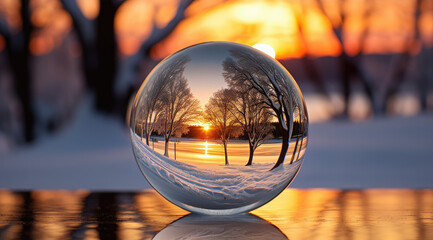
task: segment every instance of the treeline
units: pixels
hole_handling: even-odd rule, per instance
[[[212,140],[216,140],[220,139],[215,129],[209,128],[211,129],[205,130],[202,126],[194,125],[188,127],[188,132],[181,135],[182,138],[188,138],[201,139],[205,140],[207,139]],[[273,135],[273,139],[281,139],[282,137],[282,129],[277,122],[274,122],[270,124],[273,126],[272,135]],[[292,138],[299,136],[304,137],[308,133],[304,132],[301,132],[301,126],[302,125],[297,122],[293,122],[293,127]],[[236,137],[232,139],[239,140],[248,140],[248,136],[246,132],[242,132],[242,134],[237,137]],[[154,135],[157,134],[155,131]],[[240,125],[239,128],[241,128]]]

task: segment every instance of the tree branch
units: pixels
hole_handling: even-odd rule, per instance
[[[161,41],[169,35],[177,26],[181,21],[185,19],[185,13],[186,9],[190,6],[193,1],[194,0],[184,0],[179,3],[179,4],[178,8],[174,17],[173,18],[165,27],[161,28],[157,27],[155,22],[153,25],[153,28],[149,38],[142,44],[138,53],[148,55],[151,48],[159,42]]]
[[[96,36],[95,26],[93,21],[85,17],[77,3],[76,0],[60,0],[64,8],[70,15],[72,19],[76,29],[81,42],[86,45],[82,47],[86,47],[89,46],[95,40]]]
[[[155,22],[153,25],[153,28],[149,37],[146,41],[144,41],[137,52],[120,63],[120,67],[117,73],[115,85],[115,88],[117,91],[116,95],[123,96],[126,91],[127,93],[128,87],[132,86],[135,79],[134,78],[137,69],[142,60],[146,58],[149,54],[150,49],[159,42],[168,36],[185,17],[185,11],[190,5],[194,0],[185,0],[180,2],[178,8],[174,17],[165,27],[161,28],[157,27]]]

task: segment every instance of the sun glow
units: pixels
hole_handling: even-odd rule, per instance
[[[203,125],[203,127],[204,131],[208,131],[210,129],[209,125]]]
[[[265,53],[273,58],[275,58],[276,53],[275,52],[275,51],[272,46],[265,44],[256,44],[252,46],[254,48]]]

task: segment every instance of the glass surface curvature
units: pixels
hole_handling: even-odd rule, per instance
[[[226,215],[250,211],[270,201],[291,183],[302,165],[307,145],[308,117],[303,97],[295,81],[285,68],[272,58],[259,51],[247,46],[228,42],[208,42],[188,47],[170,56],[157,65],[143,83],[137,94],[131,111],[130,130],[133,149],[136,160],[143,174],[149,182],[160,194],[173,203],[191,212],[215,215]]]

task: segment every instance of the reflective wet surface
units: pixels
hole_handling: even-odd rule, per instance
[[[195,215],[178,208],[161,197],[153,190],[138,192],[119,192],[115,193],[78,191],[48,191],[16,192],[0,189],[0,239],[179,239],[222,239],[226,238],[247,239],[433,239],[433,190],[372,190],[350,191],[313,189],[309,190],[289,189],[267,204],[248,214],[222,217]]]

